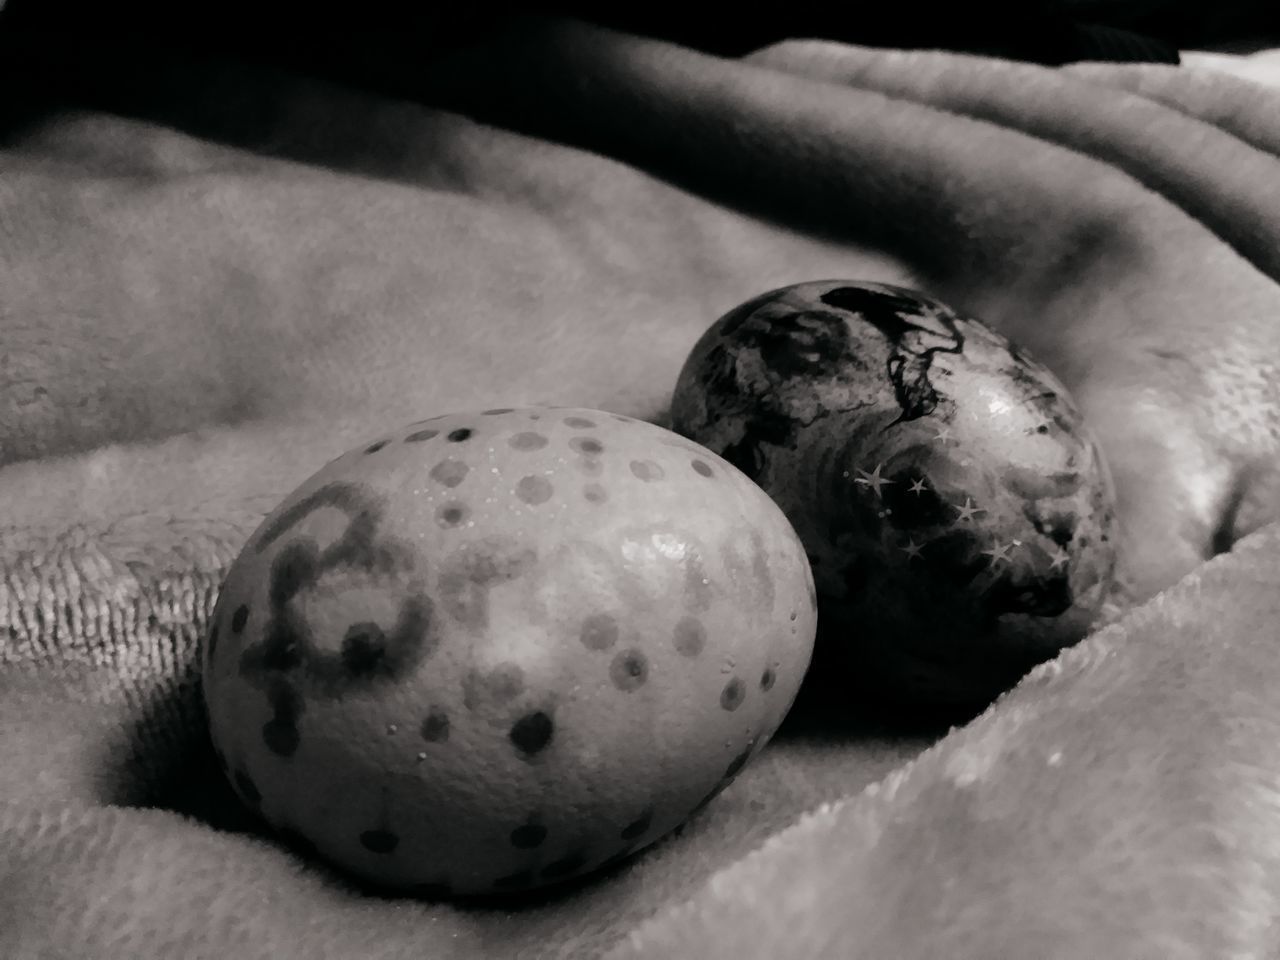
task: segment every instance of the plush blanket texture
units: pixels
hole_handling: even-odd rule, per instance
[[[1280,92],[1274,58],[1185,57],[1182,67],[1085,64],[1056,68],[937,52],[899,52],[794,40],[733,60],[570,22],[537,22],[425,63],[388,66],[386,95],[230,62],[117,61],[91,90],[61,84],[55,51],[28,50],[25,79],[52,92],[5,106],[0,144],[0,957],[11,958],[801,958],[1266,958],[1280,955],[1280,534],[1280,352]],[[1049,364],[1074,392],[1113,466],[1122,514],[1123,611],[973,720],[950,731],[891,723],[839,698],[839,682],[804,695],[771,747],[683,830],[606,875],[535,900],[456,904],[374,896],[262,833],[221,782],[202,721],[196,651],[227,567],[265,512],[320,465],[374,431],[449,410],[540,402],[593,406],[661,421],[680,363],[702,330],[730,306],[777,285],[832,276],[914,285],[988,321]]]

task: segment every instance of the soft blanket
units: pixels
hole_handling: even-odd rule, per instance
[[[1083,64],[1057,69],[948,53],[885,51],[797,39],[733,60],[568,21],[530,22],[426,63],[386,62],[377,48],[353,51],[385,84],[382,96],[246,64],[93,57],[42,46],[7,49],[3,89],[28,91],[5,105],[0,167],[0,957],[238,958],[1081,957],[1280,957],[1280,526],[1280,367],[1280,98],[1261,59],[1231,76],[1217,59],[1175,67]],[[914,285],[990,322],[1048,363],[1070,387],[1100,438],[1119,485],[1126,606],[1108,626],[1037,671],[978,718],[950,731],[887,722],[815,681],[768,750],[682,831],[608,874],[536,900],[457,904],[375,896],[258,830],[221,782],[201,718],[196,653],[225,569],[262,516],[302,478],[371,432],[448,410],[541,402],[594,406],[661,421],[678,368],[699,333],[726,309],[773,286],[825,277]],[[81,68],[95,83],[63,82]]]

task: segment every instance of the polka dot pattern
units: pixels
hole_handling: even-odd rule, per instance
[[[362,832],[359,837],[360,845],[370,852],[381,855],[392,854],[399,844],[399,838],[396,834],[385,828],[376,828]]]
[[[615,617],[606,613],[599,613],[588,616],[584,621],[579,635],[580,643],[589,650],[602,651],[611,648],[617,641],[619,633],[619,627]]]
[[[508,441],[508,446],[515,450],[526,451],[533,451],[546,447],[550,440],[544,435],[536,432],[527,431],[514,434]]]
[[[561,879],[579,871],[587,862],[587,856],[585,851],[576,851],[547,865],[541,872],[541,877],[545,879]]]
[[[455,488],[464,481],[470,471],[469,466],[464,462],[450,457],[438,463],[430,470],[429,477],[449,488]]]
[[[742,770],[745,766],[750,756],[752,747],[748,746],[732,759],[725,771],[722,778],[726,786],[728,781],[732,781]]]
[[[645,459],[643,460],[631,460],[629,464],[630,471],[636,478],[646,482],[661,480],[665,477],[665,472],[659,464],[651,460]]]
[[[706,639],[706,629],[700,620],[691,616],[685,616],[678,621],[674,629],[673,642],[678,653],[685,657],[693,658],[698,656],[705,647]]]
[[[422,722],[420,729],[420,735],[425,741],[433,743],[441,743],[448,740],[450,731],[450,722],[447,712],[437,707],[433,707]]]
[[[443,528],[454,528],[466,522],[470,516],[470,509],[466,504],[459,501],[452,501],[440,506],[436,512],[436,523]]]
[[[285,825],[274,828],[276,835],[285,845],[301,855],[310,858],[318,856],[318,851],[313,841],[296,829]]]
[[[548,747],[554,737],[554,724],[550,716],[542,711],[535,711],[519,718],[510,729],[509,738],[521,754],[528,756],[536,755]]]
[[[386,637],[380,625],[372,622],[361,622],[348,627],[341,646],[341,657],[343,665],[349,675],[356,677],[366,676],[375,672],[386,654]]]
[[[541,845],[546,839],[548,831],[544,825],[531,821],[512,830],[509,838],[512,845],[519,849],[532,849]]]
[[[242,769],[237,769],[234,773],[234,782],[238,791],[245,801],[255,807],[261,804],[262,796],[257,786],[247,772]]]
[[[745,698],[745,687],[740,678],[734,677],[726,684],[721,693],[720,700],[720,706],[727,711],[736,711],[741,705]]]
[[[631,692],[644,685],[649,675],[649,663],[644,654],[635,648],[619,652],[614,658],[610,666],[610,678],[616,688],[624,692]]]
[[[451,896],[453,892],[452,884],[447,880],[438,880],[416,884],[412,889],[413,895],[429,900],[443,900]]]
[[[552,484],[545,477],[529,475],[521,478],[516,485],[516,496],[523,502],[530,505],[538,505],[546,502],[552,497],[554,490]]]
[[[297,724],[303,705],[301,699],[287,682],[280,681],[274,684],[269,692],[269,701],[273,714],[272,719],[262,726],[262,738],[264,743],[273,754],[282,757],[292,756],[296,751],[300,743],[300,735]]]
[[[655,812],[654,807],[649,807],[636,819],[623,828],[620,834],[620,838],[628,841],[637,839],[649,831]]]
[[[499,890],[512,890],[528,888],[534,883],[534,876],[532,870],[523,870],[494,879],[493,886]]]
[[[716,483],[737,483],[727,466],[694,446],[647,439],[648,424],[622,416],[573,409],[530,411],[495,408],[407,427],[363,449],[379,458],[345,457],[336,468],[370,471],[353,479],[360,495],[329,497],[323,521],[302,527],[303,508],[290,506],[291,521],[254,541],[271,573],[269,605],[247,592],[228,600],[211,627],[207,647],[247,632],[261,671],[254,684],[271,709],[258,715],[248,759],[316,764],[320,741],[352,680],[373,691],[393,656],[399,610],[378,594],[384,583],[423,592],[444,645],[475,643],[484,656],[449,654],[448,671],[414,671],[424,678],[413,713],[403,713],[404,700],[372,717],[379,750],[403,751],[399,780],[385,787],[381,813],[374,806],[336,837],[322,833],[326,856],[346,856],[358,870],[385,872],[389,858],[433,849],[419,826],[389,814],[387,791],[397,791],[394,809],[408,811],[415,778],[433,783],[464,770],[473,749],[500,749],[515,776],[560,777],[570,743],[584,732],[563,727],[576,719],[562,684],[532,660],[508,661],[490,636],[520,619],[526,599],[557,593],[531,631],[563,651],[565,675],[628,726],[659,690],[680,683],[680,696],[711,710],[714,742],[700,760],[726,771],[704,804],[750,761],[742,740],[771,722],[763,692],[790,685],[790,657],[721,667],[747,649],[740,644],[772,641],[795,603],[808,619],[801,596],[752,621],[753,544],[679,517],[686,501],[703,513],[717,504]],[[667,811],[668,794],[636,779],[621,796],[608,795],[612,817],[575,794],[570,800],[591,815],[564,822],[561,810],[544,809],[535,785],[516,812],[486,815],[489,834],[453,868],[442,845],[406,890],[425,899],[534,888],[618,863],[668,833],[697,795]],[[347,583],[356,581],[348,623],[311,600]],[[241,798],[254,805],[263,798],[236,759],[225,773]],[[615,504],[658,506],[654,518],[625,517],[611,542]],[[334,513],[347,515],[347,531],[334,538],[328,525]],[[564,537],[544,550],[544,523]],[[265,798],[275,824],[282,798]],[[796,642],[797,626],[781,637]]]

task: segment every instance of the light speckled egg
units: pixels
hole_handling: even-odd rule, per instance
[[[330,462],[287,497],[250,538],[225,578],[203,652],[203,685],[213,743],[238,795],[284,835],[298,838],[325,859],[375,884],[432,896],[514,892],[579,877],[651,844],[690,817],[737,776],[776,730],[795,697],[812,655],[816,614],[812,577],[801,544],[777,505],[734,467],[702,447],[655,425],[592,409],[526,408],[446,415],[389,432]]]
[[[1102,454],[1062,384],[1044,367],[986,326],[916,292],[882,284],[834,280],[799,284],[762,295],[725,314],[695,345],[679,377],[672,408],[673,429],[720,453],[768,491],[789,517],[807,549],[821,601],[817,661],[831,664],[860,696],[945,709],[987,703],[1033,666],[1083,637],[1104,603],[1114,572],[1114,492]]]

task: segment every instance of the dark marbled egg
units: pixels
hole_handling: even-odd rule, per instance
[[[1036,665],[1082,637],[1097,619],[1114,577],[1115,495],[1103,457],[1065,388],[1051,372],[986,326],[914,291],[882,284],[836,280],[800,284],[768,292],[727,313],[700,338],[681,371],[672,401],[673,429],[722,455],[767,491],[794,525],[809,555],[819,596],[818,662],[833,663],[861,696],[943,708],[986,704]]]

